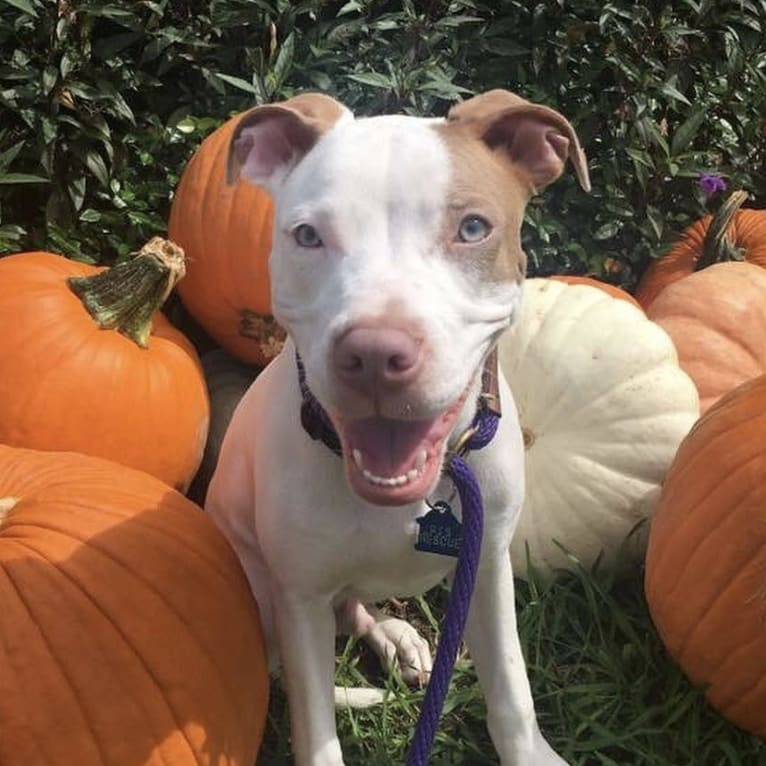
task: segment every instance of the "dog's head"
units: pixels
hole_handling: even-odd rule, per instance
[[[519,239],[525,206],[531,196],[559,176],[570,158],[583,187],[589,188],[587,166],[573,128],[561,114],[503,91],[492,91],[454,106],[444,121],[392,115],[357,120],[339,102],[320,94],[306,94],[282,103],[254,108],[243,116],[232,139],[228,169],[229,182],[243,177],[266,188],[275,202],[274,242],[270,262],[273,313],[292,337],[303,358],[311,390],[330,415],[340,435],[352,489],[374,504],[403,504],[427,496],[438,480],[446,444],[466,397],[472,393],[485,358],[518,309],[526,263]]]

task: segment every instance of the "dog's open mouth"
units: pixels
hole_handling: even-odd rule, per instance
[[[465,393],[452,407],[434,418],[414,420],[395,419],[376,416],[341,422],[339,428],[347,474],[353,489],[360,497],[376,505],[401,505],[422,499],[432,491],[438,480],[447,439],[465,399]]]

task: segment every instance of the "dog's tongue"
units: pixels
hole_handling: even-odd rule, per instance
[[[386,477],[400,476],[412,469],[418,459],[419,454],[430,447],[428,437],[438,419],[408,421],[391,419],[380,417],[371,417],[345,423],[345,435],[350,449],[361,452],[364,467],[377,476]]]

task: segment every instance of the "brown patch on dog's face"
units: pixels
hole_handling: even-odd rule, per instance
[[[561,175],[567,160],[571,161],[580,184],[585,191],[591,190],[587,161],[574,128],[564,116],[550,107],[529,102],[506,90],[497,89],[473,97],[455,105],[448,112],[447,123],[471,128],[491,148],[503,148],[513,160],[527,175],[534,191],[539,191]]]
[[[483,279],[502,282],[523,280],[526,273],[526,256],[521,246],[521,227],[527,202],[533,192],[528,177],[517,169],[502,149],[491,149],[472,129],[448,123],[434,126],[449,150],[452,178],[445,216],[445,239],[451,243],[447,250],[457,258],[463,256],[471,258],[470,270],[477,270]],[[459,238],[460,225],[470,216],[477,216],[490,223],[491,231],[484,241],[473,243],[462,243]]]

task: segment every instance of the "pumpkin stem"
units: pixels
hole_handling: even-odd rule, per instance
[[[176,284],[185,274],[184,251],[173,242],[156,236],[144,245],[135,257],[88,277],[72,277],[68,279],[69,286],[101,329],[115,329],[135,342],[139,346],[146,349],[152,328],[153,313],[160,308]]]
[[[13,507],[19,502],[19,498],[15,497],[0,497],[0,529],[3,526],[7,516]]]
[[[742,249],[737,247],[728,235],[728,230],[734,216],[748,197],[747,191],[737,190],[732,193],[720,207],[713,217],[708,227],[702,247],[702,252],[695,265],[694,270],[699,271],[715,263],[730,261],[745,261],[745,255]]]

